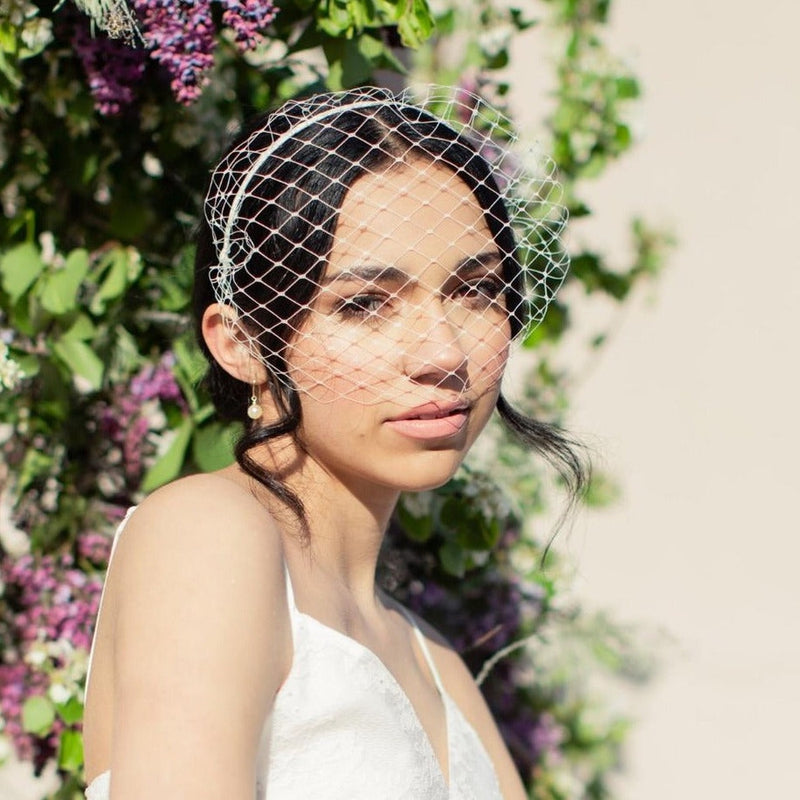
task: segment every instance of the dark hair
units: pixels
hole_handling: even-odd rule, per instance
[[[506,302],[513,337],[525,327],[526,313],[523,271],[517,261],[514,235],[490,165],[464,136],[430,113],[409,104],[399,103],[386,91],[368,89],[292,101],[275,113],[257,116],[229,148],[222,164],[233,156],[240,171],[243,159],[255,160],[267,147],[276,147],[247,185],[247,194],[237,214],[237,228],[247,250],[246,265],[232,271],[233,297],[240,315],[257,323],[258,341],[270,375],[269,388],[280,415],[277,422],[263,426],[248,420],[246,412],[250,390],[248,385],[230,376],[211,356],[199,326],[205,309],[215,301],[211,272],[220,261],[215,244],[222,234],[205,218],[198,232],[193,303],[199,344],[210,364],[205,382],[220,417],[245,422],[245,431],[233,449],[239,465],[296,513],[307,533],[302,501],[278,478],[249,455],[255,446],[297,430],[302,419],[299,394],[287,374],[284,352],[292,330],[299,324],[325,270],[333,244],[338,215],[350,186],[362,175],[387,169],[399,162],[418,159],[433,161],[457,172],[481,205],[487,225],[503,257]],[[564,478],[574,498],[584,488],[588,476],[574,444],[557,428],[516,412],[501,395],[496,406],[500,417],[519,440],[543,454]],[[313,120],[314,116],[328,111],[323,122]],[[370,106],[346,107],[372,99]],[[276,142],[294,127],[296,132]]]

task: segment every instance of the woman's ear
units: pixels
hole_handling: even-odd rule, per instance
[[[203,338],[214,360],[231,376],[245,383],[254,383],[263,384],[267,379],[267,371],[262,362],[253,354],[251,340],[242,329],[237,313],[229,306],[215,303],[207,307],[202,317],[201,328]]]

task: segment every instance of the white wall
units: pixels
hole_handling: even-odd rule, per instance
[[[609,39],[642,78],[647,94],[636,113],[642,143],[588,192],[598,214],[590,235],[613,252],[620,250],[625,220],[635,212],[671,223],[681,240],[650,304],[641,295],[625,315],[613,339],[579,391],[571,427],[590,433],[624,486],[625,500],[609,511],[583,515],[565,546],[580,559],[579,593],[594,603],[613,608],[621,618],[666,626],[679,642],[639,706],[640,723],[632,737],[628,775],[621,783],[622,800],[800,798],[796,750],[800,699],[800,527],[797,512],[800,444],[797,321],[800,305],[800,260],[795,236],[800,228],[800,204],[796,195],[800,173],[800,65],[797,54],[800,6],[790,0],[755,3],[738,0],[616,0]],[[519,44],[515,68],[524,79],[541,68],[540,34],[532,33],[529,46]],[[520,113],[537,119],[538,88],[529,104],[519,87],[514,100]]]

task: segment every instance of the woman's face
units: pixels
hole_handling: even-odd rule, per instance
[[[290,376],[300,392],[303,420],[299,435],[310,457],[340,479],[365,481],[401,490],[431,488],[449,479],[493,411],[510,343],[510,327],[503,297],[502,258],[486,224],[483,212],[467,186],[449,169],[416,160],[380,174],[362,177],[350,188],[342,206],[329,263],[308,315],[287,349],[286,359]]]

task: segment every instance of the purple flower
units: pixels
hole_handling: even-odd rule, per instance
[[[107,536],[94,532],[87,532],[79,535],[77,541],[78,555],[96,565],[106,564],[109,558],[111,546],[111,539]]]
[[[531,734],[531,744],[539,760],[545,759],[552,762],[557,762],[563,757],[560,748],[566,737],[564,729],[550,713],[545,712],[538,717],[536,725]]]
[[[97,406],[95,414],[100,466],[98,485],[103,495],[121,503],[135,491],[144,471],[153,461],[158,451],[159,439],[168,424],[164,408],[165,404],[176,406],[182,413],[187,410],[186,402],[173,373],[174,355],[166,352],[156,364],[147,364],[134,375],[127,386],[121,384],[116,387],[110,401]]]
[[[66,667],[72,648],[88,651],[102,587],[99,576],[88,575],[77,567],[71,554],[65,553],[60,555],[26,556],[16,559],[6,556],[0,560],[0,579],[4,585],[3,601],[5,606],[0,633],[4,650],[3,659],[0,663],[0,715],[19,759],[33,761],[37,772],[56,755],[59,735],[66,727],[61,718],[56,719],[50,733],[43,737],[24,731],[22,724],[22,707],[27,698],[46,695],[50,684],[50,671]]]
[[[277,14],[277,9],[271,0],[220,0],[225,10],[222,19],[223,24],[231,29],[234,33],[236,43],[241,52],[245,52],[254,49],[263,39],[262,32],[274,19]]]
[[[134,98],[134,89],[141,79],[145,69],[146,53],[141,49],[132,48],[122,41],[99,34],[93,37],[87,25],[79,24],[75,31],[75,49],[80,59],[87,76],[90,90],[95,100],[95,105],[100,114],[107,116],[119,114],[123,108],[129,106]]]
[[[163,66],[171,77],[171,88],[177,100],[187,105],[197,99],[208,79],[206,74],[213,64],[213,53],[215,46],[215,31],[211,14],[210,0],[135,0],[134,5],[140,17],[143,36],[153,58]]]

